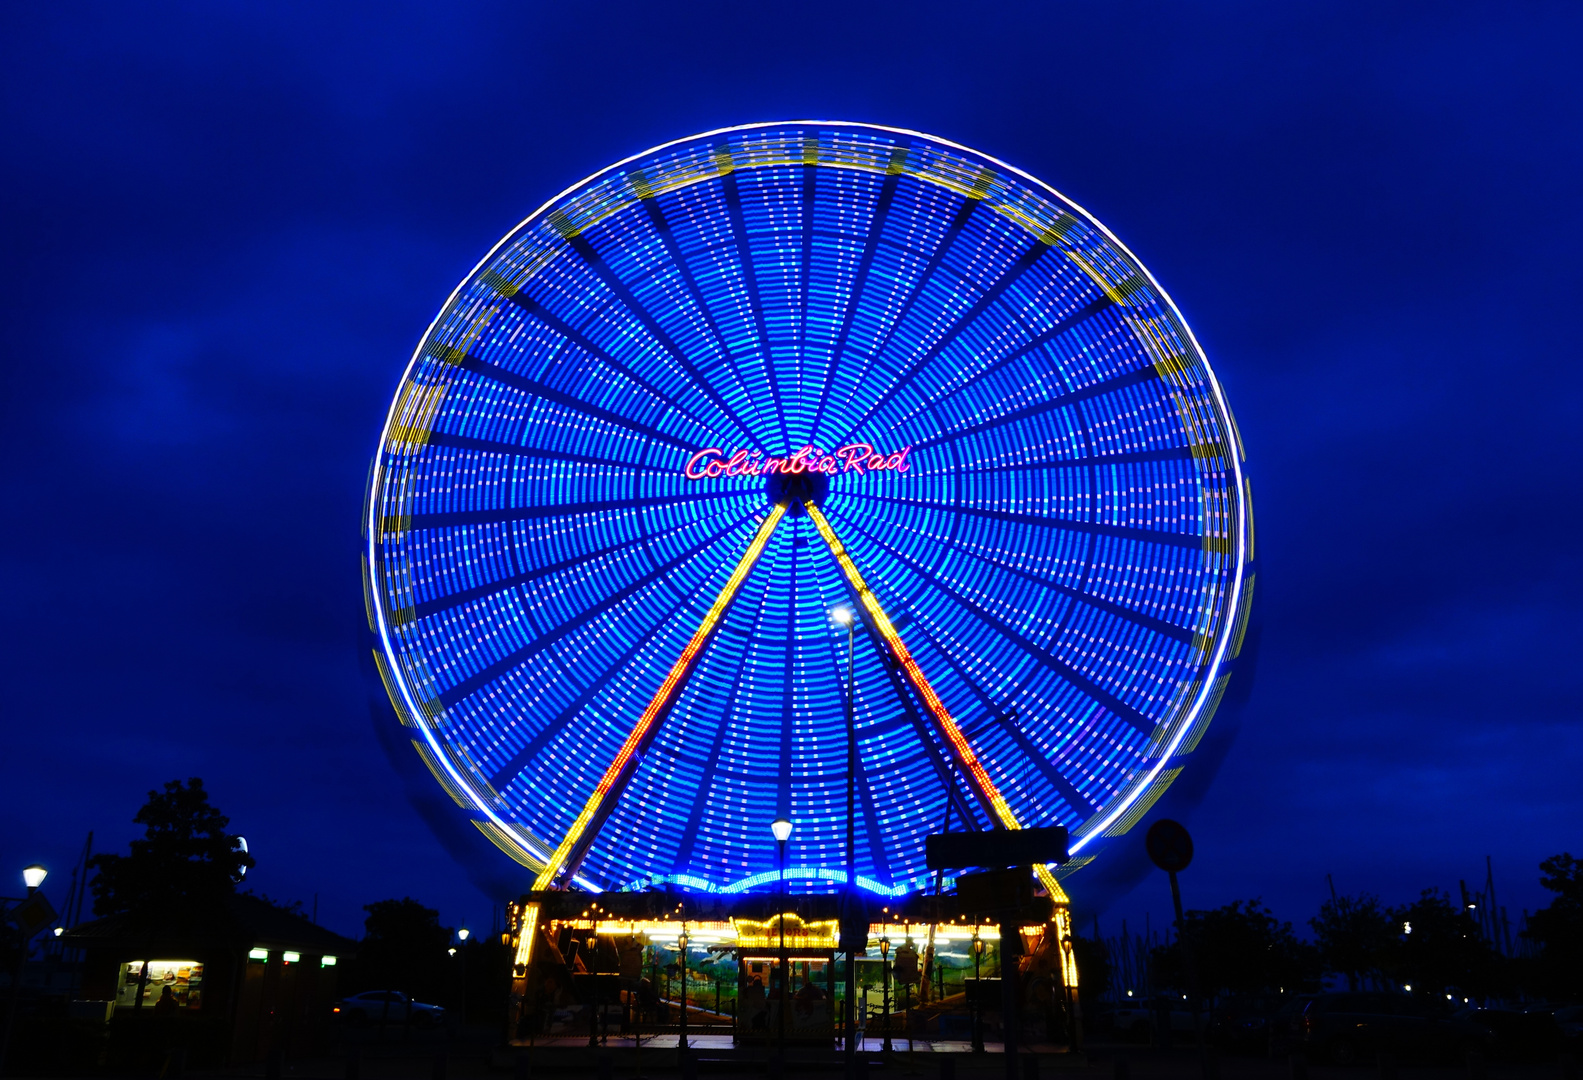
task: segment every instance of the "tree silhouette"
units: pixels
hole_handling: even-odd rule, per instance
[[[190,778],[185,785],[177,779],[166,783],[162,792],[150,791],[147,803],[137,812],[133,822],[147,826],[144,838],[131,841],[129,855],[105,853],[94,857],[89,865],[97,872],[92,884],[95,913],[100,916],[132,911],[161,910],[180,913],[205,909],[235,891],[235,880],[243,869],[255,865],[252,857],[234,848],[235,837],[226,831],[230,820],[210,803],[201,778]]]
[[[1236,901],[1215,910],[1186,912],[1184,934],[1187,944],[1193,948],[1202,989],[1211,994],[1221,991],[1239,995],[1293,993],[1318,983],[1319,961],[1315,948],[1298,940],[1290,923],[1281,923],[1257,898],[1249,901]],[[1185,989],[1186,977],[1178,942],[1155,949],[1156,975],[1162,983]]]
[[[1346,975],[1350,989],[1356,990],[1360,979],[1379,974],[1394,939],[1393,924],[1390,914],[1382,908],[1376,896],[1364,893],[1356,897],[1341,896],[1322,904],[1318,916],[1310,920],[1324,965],[1331,971]]]
[[[1550,905],[1529,916],[1524,936],[1540,945],[1537,969],[1544,991],[1563,999],[1583,995],[1583,861],[1566,852],[1540,862],[1541,886],[1556,894]]]
[[[452,928],[440,925],[438,912],[408,897],[380,901],[366,905],[365,936],[359,948],[350,980],[360,989],[399,989],[432,1002],[447,998],[454,962],[447,952],[453,933]]]
[[[1417,902],[1389,910],[1395,942],[1384,954],[1382,970],[1397,982],[1412,986],[1415,993],[1438,995],[1452,988],[1481,998],[1493,992],[1499,961],[1464,908],[1452,904],[1449,897],[1438,889],[1425,889]]]

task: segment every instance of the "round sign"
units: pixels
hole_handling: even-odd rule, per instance
[[[1146,848],[1151,861],[1160,869],[1170,873],[1184,871],[1192,861],[1193,847],[1191,838],[1184,826],[1170,819],[1160,819],[1150,826],[1145,837]]]

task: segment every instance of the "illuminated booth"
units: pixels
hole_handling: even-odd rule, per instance
[[[261,1061],[272,1047],[294,1057],[324,1051],[339,964],[353,953],[356,943],[252,896],[233,895],[216,907],[188,917],[176,917],[167,912],[134,912],[104,917],[63,932],[60,939],[66,947],[84,950],[82,1000],[108,1002],[112,1043],[136,1046],[158,1030],[158,1042],[171,1041],[190,1049],[194,1065]]]
[[[714,971],[728,952],[736,997],[779,996],[781,913],[796,917],[789,997],[854,999],[864,981],[836,952],[894,947],[906,964],[973,913],[948,913],[954,881],[924,867],[928,834],[1065,825],[1071,860],[1032,868],[1042,915],[1018,966],[1064,993],[1074,984],[1065,884],[1141,818],[1190,762],[1237,662],[1254,583],[1251,498],[1231,410],[1198,344],[1162,288],[1105,227],[1048,186],[1002,162],[933,137],[870,125],[810,122],[742,126],[671,143],[611,166],[550,200],[496,244],[444,305],[408,364],[384,424],[367,494],[363,559],[371,650],[407,738],[454,801],[533,881],[515,911],[517,1025],[540,1031],[631,1010],[634,993],[690,1022],[662,968]]]

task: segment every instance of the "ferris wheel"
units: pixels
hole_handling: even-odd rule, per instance
[[[928,885],[923,838],[941,830],[1068,826],[1074,859],[1039,871],[1049,890],[1136,823],[1192,758],[1239,654],[1252,590],[1252,520],[1239,437],[1222,391],[1180,313],[1137,259],[1087,213],[1035,179],[977,152],[914,132],[848,123],[800,122],[735,127],[668,144],[614,165],[553,198],[497,244],[443,306],[404,373],[382,433],[366,499],[364,560],[369,619],[382,678],[419,755],[485,834],[546,886],[746,892],[777,879],[768,823],[794,821],[785,874],[793,891],[837,891],[846,880],[848,752],[855,745],[855,885],[891,897]]]

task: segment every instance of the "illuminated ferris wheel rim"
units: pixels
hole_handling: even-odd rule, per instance
[[[1220,619],[1196,691],[1177,717],[1159,722],[1170,725],[1171,737],[1155,754],[1145,775],[1076,830],[1071,848],[1073,856],[1108,830],[1152,790],[1205,709],[1219,702],[1216,686],[1234,639],[1239,639],[1245,623],[1245,591],[1249,586],[1250,513],[1239,435],[1221,385],[1190,326],[1159,281],[1103,223],[1041,179],[995,157],[946,139],[905,128],[848,121],[794,120],[733,125],[671,140],[613,163],[566,187],[509,230],[458,284],[429,325],[408,362],[382,427],[370,479],[370,493],[381,491],[400,400],[436,332],[464,293],[513,241],[573,195],[630,166],[676,148],[738,133],[803,128],[878,132],[947,148],[988,163],[1049,195],[1117,249],[1170,311],[1196,356],[1218,421],[1233,445],[1223,457],[1232,479],[1227,485],[1234,505],[1228,535],[1232,564],[1227,574],[1230,595],[1222,609],[1230,616]],[[549,860],[538,839],[527,835],[476,792],[470,779],[459,772],[438,736],[435,725],[398,664],[388,668],[389,686],[397,692],[436,762],[477,811],[534,857]],[[369,589],[370,611],[380,646],[387,657],[397,656],[384,589]],[[365,558],[376,581],[382,577],[378,555],[380,537],[378,499],[370,498],[367,509]],[[738,892],[760,883],[761,875],[750,875],[728,884],[694,883],[718,892]],[[788,875],[845,881],[846,873],[815,867],[788,868]],[[895,894],[893,890],[858,875],[857,882],[870,891]],[[773,166],[778,162],[743,161],[733,167],[745,170]],[[860,166],[819,159],[819,167],[860,170]],[[947,186],[925,173],[907,173],[917,181]],[[678,188],[718,178],[703,172]],[[596,892],[600,887],[578,876],[577,883]],[[1028,221],[1017,222],[1031,232]]]

